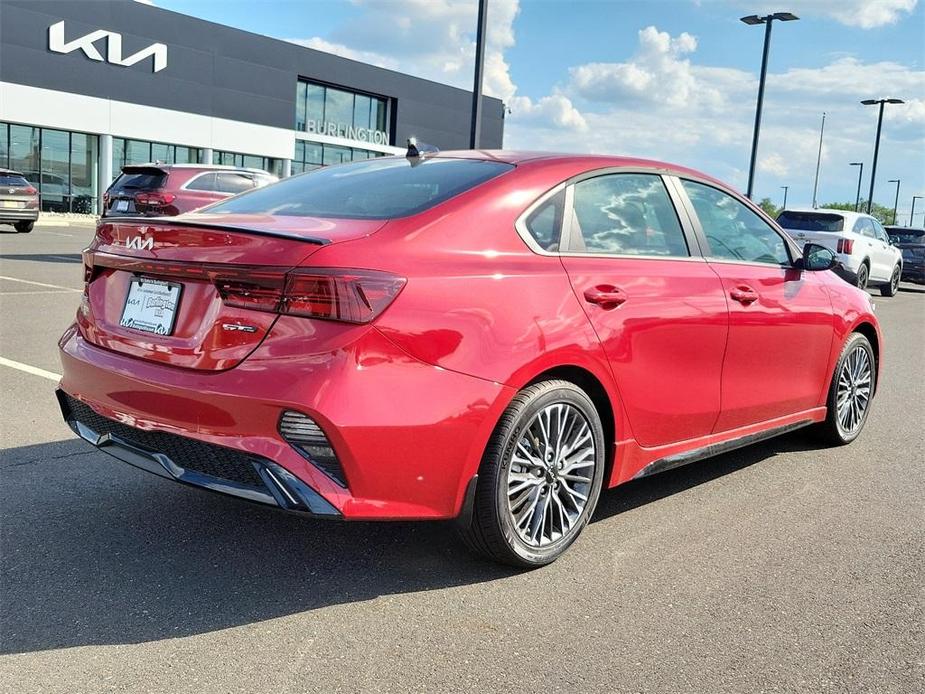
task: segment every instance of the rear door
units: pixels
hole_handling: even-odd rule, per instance
[[[898,254],[894,247],[890,244],[889,238],[885,230],[878,220],[872,218],[870,221],[874,231],[874,238],[872,248],[872,255],[876,257],[876,263],[878,267],[876,274],[872,271],[871,275],[872,279],[883,281],[889,281],[892,275],[893,270],[898,260]]]
[[[784,237],[741,199],[706,182],[680,178],[677,189],[686,196],[688,210],[711,268],[721,280],[729,310],[729,333],[722,375],[722,411],[714,431],[721,432],[759,423],[811,409],[817,406],[828,378],[828,364],[833,336],[833,310],[821,273],[803,272],[793,267],[794,253]]]
[[[721,283],[700,254],[693,237],[683,228],[669,192],[661,175],[648,171],[619,171],[591,174],[567,188],[560,255],[575,292],[604,347],[637,442],[646,447],[659,446],[710,434],[719,412],[721,372],[728,327],[728,313]]]

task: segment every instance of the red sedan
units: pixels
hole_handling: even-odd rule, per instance
[[[464,540],[490,558],[524,567],[550,563],[572,543],[591,517],[602,489],[810,425],[832,444],[849,444],[863,428],[876,384],[883,344],[869,296],[834,276],[832,252],[809,243],[801,254],[775,222],[730,188],[696,171],[657,162],[611,157],[491,152],[459,152],[370,160],[309,172],[177,218],[104,219],[84,256],[86,289],[76,320],[60,340],[63,374],[59,394],[64,417],[80,436],[118,458],[166,478],[317,517],[348,519],[457,519]]]

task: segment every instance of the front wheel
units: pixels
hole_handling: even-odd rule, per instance
[[[896,295],[898,291],[901,277],[901,269],[899,265],[897,265],[892,273],[890,281],[888,285],[882,285],[880,289],[882,297],[892,297]]]
[[[595,508],[603,481],[605,454],[605,441],[600,417],[593,403],[585,392],[569,381],[549,380],[529,386],[515,396],[500,420],[483,456],[471,516],[466,527],[460,530],[462,538],[472,549],[493,560],[523,568],[543,566],[555,560],[571,545],[588,522]]]
[[[873,349],[867,337],[859,333],[853,333],[846,342],[835,368],[827,401],[827,419],[819,425],[819,432],[824,440],[833,445],[844,445],[852,442],[860,433],[866,422],[870,404],[876,388],[876,364]]]
[[[14,227],[18,233],[29,233],[33,230],[34,226],[34,221],[21,221],[15,223]]]

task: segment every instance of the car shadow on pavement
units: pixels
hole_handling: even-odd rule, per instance
[[[3,571],[0,586],[0,654],[11,654],[86,645],[131,644],[204,633],[344,603],[369,600],[385,595],[438,589],[501,579],[518,572],[474,557],[457,540],[448,522],[343,523],[311,520],[167,482],[113,460],[75,440],[4,450],[0,478],[0,562]],[[736,471],[782,451],[801,450],[803,440],[793,435],[632,483],[603,493],[596,517],[598,521]]]
[[[75,254],[62,253],[58,254],[0,254],[0,259],[5,260],[28,261],[56,263],[73,263],[78,264],[82,262],[82,258],[81,254]]]

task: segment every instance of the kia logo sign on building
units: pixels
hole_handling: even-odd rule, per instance
[[[64,41],[64,20],[49,26],[48,32],[49,42],[49,49],[53,52],[64,54],[70,53],[76,50],[82,50],[86,57],[92,60],[127,67],[134,65],[149,57],[153,57],[153,72],[159,72],[167,67],[167,45],[160,43],[155,43],[127,57],[122,58],[122,37],[120,33],[104,30],[97,30],[69,42]],[[95,43],[106,38],[106,58],[102,56]]]

